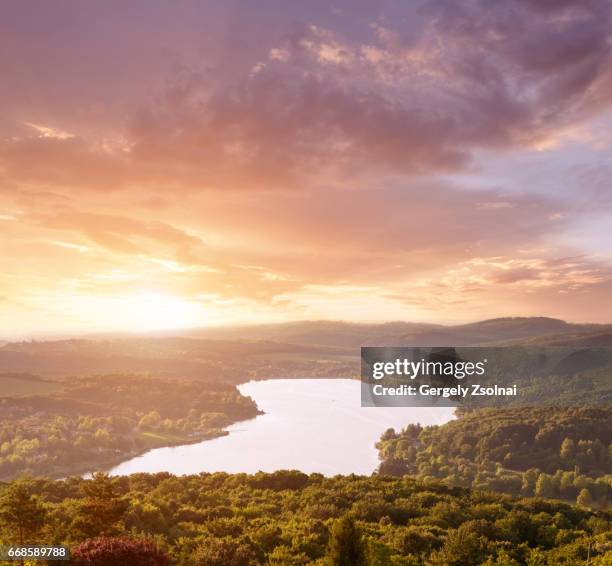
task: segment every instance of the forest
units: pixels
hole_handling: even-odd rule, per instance
[[[609,565],[612,552],[611,513],[540,498],[516,498],[491,492],[447,486],[435,481],[421,481],[409,478],[306,475],[296,470],[254,475],[218,473],[176,477],[166,473],[142,474],[112,478],[98,473],[91,479],[69,478],[62,482],[25,478],[0,486],[0,525],[3,542],[16,545],[25,540],[66,545],[71,549],[72,565],[124,566],[142,565],[157,566],[250,566],[347,565],[392,566],[550,566]]]
[[[586,506],[606,508],[612,495],[612,408],[583,407],[579,408],[516,407],[489,409],[461,409],[457,419],[440,426],[425,427],[410,425],[398,433],[391,429],[385,432],[377,445],[381,462],[379,468],[379,474],[401,475],[408,474],[425,479],[439,479],[450,485],[492,490],[521,496],[537,496],[575,501]]]
[[[105,376],[69,378],[60,382],[41,381],[25,376],[21,381],[29,386],[32,391],[46,390],[51,382],[56,388],[49,393],[0,397],[0,479],[9,479],[24,473],[54,478],[108,468],[130,457],[155,447],[188,443],[225,434],[223,428],[234,422],[254,417],[259,413],[254,401],[241,395],[234,385],[217,381],[171,380],[138,375],[109,375]],[[18,376],[10,375],[10,380],[19,382]]]

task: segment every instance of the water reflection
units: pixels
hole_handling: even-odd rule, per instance
[[[219,471],[250,473],[283,469],[297,469],[308,473],[319,472],[329,476],[337,474],[371,474],[379,463],[374,444],[388,427],[399,429],[410,423],[441,424],[453,418],[453,408],[447,407],[360,407],[360,381],[344,379],[277,379],[249,382],[239,386],[241,393],[252,397],[265,414],[248,421],[236,423],[228,428],[230,435],[194,444],[156,449],[118,465],[109,473],[116,475],[144,472],[168,471],[177,475]]]

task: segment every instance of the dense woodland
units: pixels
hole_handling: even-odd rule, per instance
[[[422,483],[410,478],[339,476],[332,478],[287,471],[272,474],[234,475],[220,473],[178,477],[166,473],[110,478],[99,474],[90,480],[70,478],[62,482],[23,479],[0,487],[0,519],[3,541],[15,544],[24,539],[71,546],[74,564],[126,566],[175,564],[181,566],[327,565],[414,566],[506,566],[609,565],[612,549],[611,514],[543,499],[517,499],[489,492],[452,488],[433,482]]]
[[[25,472],[46,477],[60,477],[76,473],[105,469],[143,451],[154,447],[192,442],[224,434],[222,428],[233,422],[257,416],[258,410],[253,400],[242,396],[234,385],[213,381],[205,383],[191,380],[165,380],[136,375],[111,375],[70,379],[55,384],[56,390],[51,393],[0,397],[0,479],[9,479]],[[41,381],[24,379],[33,392],[41,388]],[[20,376],[9,376],[14,382]],[[45,387],[51,382],[42,382]]]
[[[551,497],[574,501],[592,507],[607,508],[612,494],[612,408],[576,408],[525,407],[517,408],[463,410],[457,419],[444,425],[423,428],[413,424],[398,433],[391,429],[384,434],[377,446],[381,459],[380,474],[402,475],[408,474],[427,479],[439,479],[450,485],[488,489],[517,495]]]

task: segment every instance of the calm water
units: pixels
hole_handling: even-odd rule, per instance
[[[344,379],[276,379],[249,382],[239,386],[241,393],[253,398],[265,414],[248,421],[239,422],[229,427],[230,435],[194,444],[156,449],[118,465],[109,473],[116,475],[144,472],[168,471],[177,475],[219,471],[250,473],[283,469],[298,469],[307,473],[318,472],[328,475],[343,474],[371,474],[377,466],[378,458],[374,444],[388,427],[399,429],[410,423],[441,424],[453,418],[453,408],[360,407],[360,381]]]

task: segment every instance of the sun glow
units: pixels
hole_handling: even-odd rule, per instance
[[[116,298],[117,318],[122,318],[124,327],[137,331],[158,330],[184,328],[202,325],[206,323],[205,311],[199,303],[192,302],[176,296],[156,293],[143,293]]]

